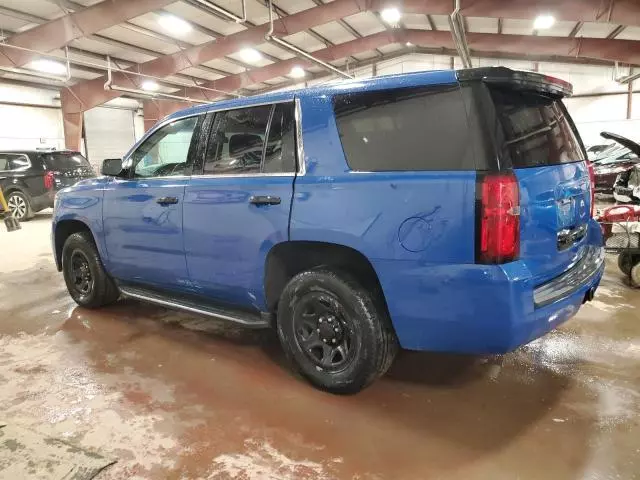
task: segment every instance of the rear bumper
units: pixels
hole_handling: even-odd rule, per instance
[[[576,263],[568,268],[564,273],[553,279],[535,288],[533,294],[535,307],[540,308],[556,302],[572,295],[584,285],[590,283],[591,278],[596,276],[603,267],[604,263],[604,248],[599,246],[591,245],[587,245],[583,250],[582,255]]]
[[[41,195],[32,197],[31,200],[31,206],[34,211],[38,211],[42,210],[46,208],[53,208],[56,191],[49,191]]]
[[[556,278],[542,284],[531,273],[523,260],[499,266],[473,265],[422,266],[413,268],[400,275],[393,274],[382,265],[379,274],[393,323],[402,347],[408,349],[477,354],[506,353],[543,335],[574,316],[586,299],[591,298],[604,273],[604,257],[601,232],[596,222],[591,222],[588,236],[583,247],[584,251],[579,260]]]

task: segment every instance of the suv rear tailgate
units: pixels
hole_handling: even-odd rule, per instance
[[[44,160],[47,170],[53,172],[56,190],[73,185],[83,179],[95,177],[95,173],[88,160],[78,152],[64,151],[58,151],[54,152],[46,153],[41,154]]]
[[[484,78],[485,111],[488,127],[500,170],[512,170],[518,179],[520,194],[520,258],[534,277],[534,283],[540,284],[563,273],[585,253],[584,246],[588,237],[591,203],[590,177],[583,145],[561,98],[563,94],[570,93],[570,85],[539,75],[507,71],[499,82]]]

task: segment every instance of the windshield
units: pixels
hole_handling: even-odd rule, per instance
[[[609,159],[609,157],[619,155],[619,151],[620,152],[624,150],[628,150],[616,143],[611,145],[607,148],[596,155],[595,161],[599,161],[605,159]]]
[[[50,152],[52,153],[41,154],[41,155],[45,162],[47,169],[54,170],[64,170],[75,169],[80,167],[91,168],[87,159],[78,152]]]
[[[619,156],[598,161],[594,163],[598,166],[608,165],[612,164],[621,163],[636,162],[640,161],[640,160],[636,155],[629,151]]]

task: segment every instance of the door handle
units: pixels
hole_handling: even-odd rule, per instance
[[[177,204],[178,202],[178,198],[174,197],[161,197],[156,199],[156,203],[157,203],[164,206],[166,205]]]
[[[281,202],[281,198],[277,196],[265,195],[263,196],[251,196],[249,200],[250,203],[256,205],[279,205]]]

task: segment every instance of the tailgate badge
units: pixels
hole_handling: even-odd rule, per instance
[[[558,222],[561,227],[566,227],[570,226],[574,223],[575,211],[575,199],[571,198],[566,198],[557,202],[558,208]]]

